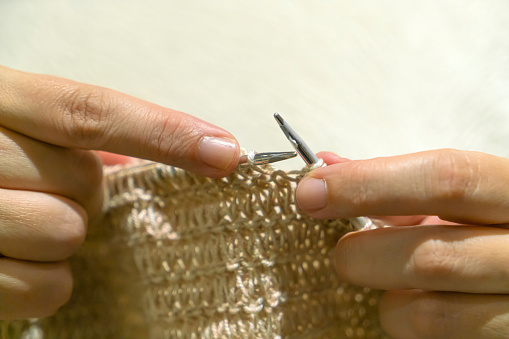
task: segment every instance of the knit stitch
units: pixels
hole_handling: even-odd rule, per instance
[[[54,316],[40,321],[46,339],[53,338],[280,338],[386,338],[378,322],[377,309],[379,292],[339,282],[335,276],[329,256],[339,238],[353,229],[347,220],[317,220],[299,213],[294,200],[295,183],[304,175],[303,171],[285,172],[266,167],[250,166],[238,169],[229,177],[215,180],[156,163],[144,162],[131,167],[106,169],[105,219],[90,226],[87,241],[73,260],[75,290],[72,300]],[[1,338],[17,338],[27,325],[23,322],[3,323]]]

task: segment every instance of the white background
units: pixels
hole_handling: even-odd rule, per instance
[[[261,151],[292,150],[271,116],[278,111],[302,136],[314,150],[330,150],[353,159],[382,156],[446,147],[483,151],[509,157],[509,1],[464,1],[354,0],[346,1],[202,0],[91,0],[75,1],[53,0],[0,0],[0,64],[27,71],[52,74],[116,89],[161,105],[184,111],[214,123],[232,132],[245,148]],[[300,168],[304,164],[296,160],[285,167]]]

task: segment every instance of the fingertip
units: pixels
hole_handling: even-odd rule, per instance
[[[369,270],[365,263],[366,254],[367,250],[361,246],[359,246],[360,242],[358,240],[359,237],[364,237],[368,234],[364,232],[349,232],[341,237],[338,241],[335,247],[335,254],[336,258],[334,267],[337,274],[342,281],[362,286],[372,287],[361,277],[364,275],[364,271]]]
[[[411,327],[412,322],[412,305],[415,301],[420,291],[414,290],[396,290],[394,291],[387,291],[382,296],[379,303],[379,310],[381,327],[392,337],[397,338],[411,338],[415,337],[415,334]]]
[[[301,210],[307,213],[312,214],[317,212],[323,209],[327,206],[327,188],[325,180],[315,178],[311,176],[305,176],[300,182],[296,190],[296,200],[297,204]]]
[[[231,173],[237,167],[240,154],[240,148],[238,142],[232,135],[228,136],[219,137],[215,136],[205,136],[200,139],[198,147],[198,158],[205,166],[200,172],[205,175],[214,178],[218,178],[223,177]]]
[[[333,174],[337,171],[336,164],[330,166],[320,167],[309,172],[298,184],[295,194],[295,200],[300,210],[312,217],[322,219],[339,217],[334,207],[334,197],[337,193],[330,190],[329,186],[331,178],[331,173]]]
[[[7,258],[0,258],[0,266],[2,273],[0,280],[0,296],[3,300],[0,304],[0,319],[5,320],[14,320],[32,318],[43,318],[55,314],[58,309],[68,302],[72,294],[73,286],[73,281],[71,269],[68,261],[58,262],[48,262],[46,263],[18,260]]]

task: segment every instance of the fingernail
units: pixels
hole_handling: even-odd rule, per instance
[[[201,160],[208,165],[217,169],[222,170],[226,169],[231,163],[235,154],[236,150],[236,143],[231,139],[226,138],[208,137],[204,137],[201,141],[199,147],[198,153]]]
[[[322,209],[326,207],[327,201],[327,194],[326,183],[324,180],[312,178],[304,178],[299,184],[296,193],[296,200],[299,207],[303,210],[309,212],[317,211]]]

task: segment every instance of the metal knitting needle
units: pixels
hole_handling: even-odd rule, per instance
[[[253,164],[260,165],[272,163],[289,159],[297,156],[297,152],[267,152],[265,153],[254,153],[241,156],[239,160],[239,166],[246,166],[251,163]]]
[[[274,113],[274,117],[278,123],[281,129],[287,138],[295,149],[306,163],[309,168],[321,161],[310,148],[278,113]],[[365,227],[368,227],[373,224],[372,220],[366,217],[355,217],[349,219],[352,225],[357,229],[361,229]]]
[[[313,165],[319,162],[318,158],[311,150],[303,140],[289,125],[278,113],[274,113],[274,117],[278,123],[281,129],[294,148],[296,150],[306,163],[308,167]]]

